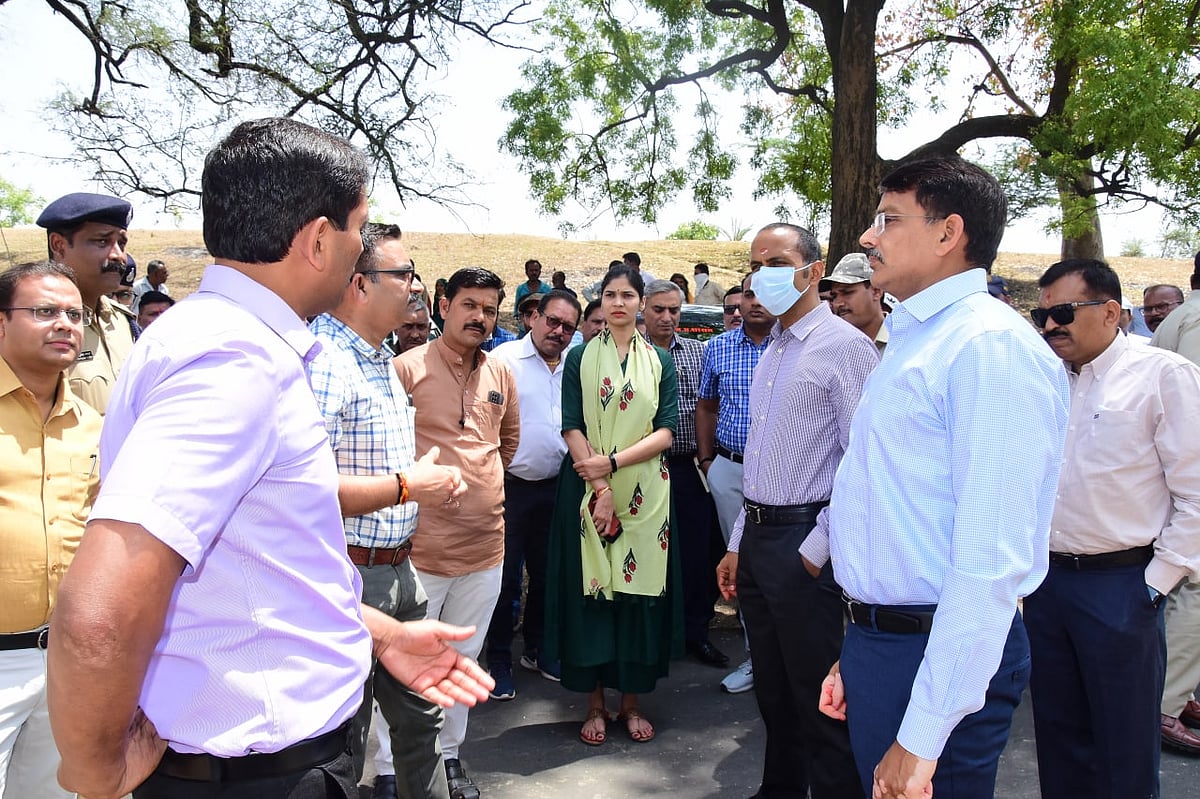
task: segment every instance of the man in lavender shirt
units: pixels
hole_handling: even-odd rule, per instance
[[[862,796],[845,726],[820,715],[813,700],[830,666],[837,660],[843,633],[842,604],[830,567],[810,576],[796,551],[814,527],[817,513],[828,504],[835,471],[846,448],[850,426],[864,383],[879,359],[873,342],[819,300],[817,286],[823,274],[820,246],[811,232],[791,224],[775,223],[760,230],[750,246],[751,285],[757,300],[777,319],[769,343],[754,369],[750,392],[750,425],[744,451],[743,506],[731,531],[726,554],[716,573],[724,597],[738,595],[753,658],[754,689],[767,734],[760,799],[812,796],[816,799],[851,799]]]
[[[446,644],[473,632],[429,622],[401,623],[359,602],[361,579],[347,556],[338,498],[338,474],[306,370],[320,348],[303,319],[334,306],[351,278],[367,216],[367,160],[347,142],[292,120],[272,119],[241,123],[207,158],[201,185],[205,243],[215,260],[198,289],[142,337],[115,388],[101,442],[102,486],[77,557],[61,589],[51,632],[48,697],[52,725],[63,759],[58,778],[68,790],[99,797],[238,797],[303,799],[356,794],[345,730],[361,699],[373,652],[394,676],[441,705],[485,699],[491,684],[485,673]],[[147,447],[160,454],[153,470],[143,468]]]

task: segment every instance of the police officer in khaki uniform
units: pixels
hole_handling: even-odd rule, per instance
[[[62,197],[49,204],[37,219],[37,224],[46,229],[50,258],[68,267],[75,275],[84,305],[94,311],[93,322],[84,329],[83,345],[77,360],[66,372],[72,392],[103,414],[105,410],[118,373],[133,344],[132,313],[107,296],[118,290],[126,266],[127,229],[132,217],[132,207],[129,202],[112,196],[87,193],[74,193]]]

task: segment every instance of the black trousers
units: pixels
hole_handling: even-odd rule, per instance
[[[761,526],[747,519],[740,547],[737,580],[738,595],[752,654],[756,697],[767,735],[762,785],[757,795],[761,799],[802,799],[811,793],[812,799],[861,799],[863,794],[852,753],[846,724],[821,715],[817,709],[822,681],[840,655],[844,634],[841,594],[828,563],[818,579],[813,579],[803,567],[798,549],[813,525]]]
[[[488,630],[486,648],[488,665],[492,666],[499,662],[512,663],[513,619],[513,605],[521,597],[522,563],[529,576],[529,583],[522,625],[525,650],[531,653],[541,651],[544,633],[547,544],[556,495],[556,478],[538,481],[529,481],[510,475],[505,475],[505,551],[500,591]]]
[[[346,751],[330,762],[280,777],[236,782],[206,782],[178,779],[154,773],[143,784],[133,791],[133,799],[357,799],[358,793],[351,755]]]
[[[718,593],[712,543],[715,507],[697,472],[691,455],[677,455],[669,458],[673,504],[680,547],[683,599],[685,640],[689,643],[701,643],[708,640],[708,626],[712,619],[714,606]]]

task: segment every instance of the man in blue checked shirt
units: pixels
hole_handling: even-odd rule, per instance
[[[401,242],[398,226],[369,223],[364,231],[364,249],[338,307],[313,319],[310,327],[324,346],[310,368],[312,386],[323,415],[340,474],[339,493],[350,559],[359,569],[363,583],[362,601],[404,622],[425,618],[427,597],[408,558],[419,503],[454,501],[465,489],[458,468],[438,465],[436,447],[417,462],[415,455],[414,413],[391,365],[393,354],[382,341],[399,324],[408,302],[414,268]],[[357,778],[362,778],[366,741],[374,696],[392,733],[391,747],[400,780],[381,769],[374,796],[444,798],[448,792],[438,739],[444,712],[408,689],[383,669],[376,668],[365,686],[364,699],[355,720],[351,738]]]
[[[859,239],[873,267],[872,282],[901,301],[889,317],[890,339],[886,354],[868,381],[850,429],[849,445],[834,480],[830,505],[800,549],[809,570],[831,558],[850,618],[840,661],[832,669],[818,700],[823,713],[846,721],[863,788],[876,799],[888,797],[978,797],[993,796],[998,761],[1030,671],[1029,644],[1016,603],[1039,585],[1047,572],[1049,528],[1065,437],[1069,399],[1067,381],[1054,355],[1022,318],[987,294],[986,279],[1006,223],[1006,198],[993,176],[956,156],[906,163],[884,178],[877,216]],[[998,420],[1010,420],[1003,435],[995,435]]]

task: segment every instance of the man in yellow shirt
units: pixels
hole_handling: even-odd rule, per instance
[[[49,727],[45,695],[47,626],[60,582],[78,546],[100,480],[97,462],[101,417],[71,392],[64,373],[77,359],[93,310],[84,307],[72,271],[58,264],[43,262],[16,266],[0,274],[0,464],[0,538],[0,698],[0,795],[35,799],[72,796],[58,787],[56,776],[59,758]]]

